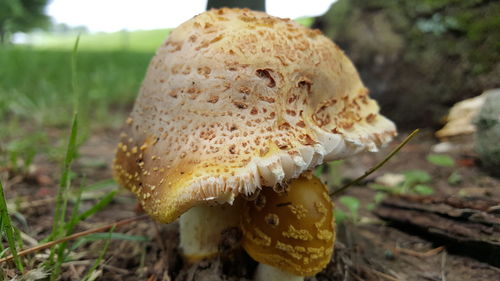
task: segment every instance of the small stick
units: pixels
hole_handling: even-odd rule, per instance
[[[418,257],[430,257],[435,255],[445,249],[444,245],[439,247],[435,248],[422,253],[408,249],[404,248],[394,248],[394,251],[397,252],[406,254]]]
[[[77,261],[71,261],[63,263],[62,266],[65,267],[77,266],[81,265],[86,266],[90,265],[95,261],[89,260],[79,260]],[[109,265],[110,264],[102,264],[102,267],[111,271],[114,271],[120,274],[130,274],[130,271],[125,269],[124,269]]]
[[[56,199],[56,197],[49,197],[41,199],[35,200],[30,201],[27,197],[26,201],[22,202],[17,206],[17,210],[22,210],[28,208],[40,207],[41,206],[46,205],[55,201]]]
[[[446,273],[445,268],[447,253],[445,252],[443,252],[441,262],[441,281],[446,281]]]
[[[337,195],[338,194],[344,191],[351,186],[355,184],[356,184],[381,167],[397,153],[401,150],[401,148],[405,146],[419,131],[419,129],[415,129],[411,134],[406,137],[403,141],[380,162],[378,164],[367,171],[361,176],[345,185],[329,194],[331,196]]]
[[[400,280],[394,277],[379,271],[370,268],[371,271],[377,275],[378,275],[388,280],[395,281],[400,281]]]
[[[354,278],[359,281],[366,281],[362,279],[362,278],[352,271],[349,271]]]
[[[133,218],[127,219],[112,223],[96,228],[77,233],[63,238],[45,243],[25,250],[21,251],[16,254],[19,256],[23,256],[35,252],[51,247],[60,243],[75,239],[87,235],[94,233],[108,230],[114,227],[118,227],[137,221],[142,220],[148,217],[148,215],[138,216]],[[0,259],[0,264],[4,262],[12,260],[14,258],[12,255],[7,257]]]

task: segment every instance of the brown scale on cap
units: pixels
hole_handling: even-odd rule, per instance
[[[246,202],[241,223],[243,234],[242,245],[252,258],[259,262],[264,263],[299,276],[311,276],[322,270],[330,260],[333,250],[333,246],[335,239],[335,230],[333,218],[333,204],[328,194],[326,186],[318,179],[309,175],[293,180],[288,186],[286,192],[278,193],[269,188],[263,189],[255,200]]]
[[[264,13],[241,9],[222,9],[208,11],[193,18],[172,31],[151,62],[133,110],[128,120],[113,166],[115,178],[138,196],[145,211],[162,222],[171,222],[191,207],[204,201],[231,202],[234,197],[243,194],[249,195],[262,186],[271,186],[293,178],[327,160],[342,158],[364,150],[375,151],[395,135],[394,124],[380,115],[377,103],[369,98],[354,66],[336,45],[317,31],[312,31],[288,19],[275,18]]]

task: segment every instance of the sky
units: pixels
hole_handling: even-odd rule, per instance
[[[92,32],[110,32],[122,30],[144,30],[176,27],[183,22],[204,11],[206,7],[206,0],[52,0],[47,9],[47,13],[57,23],[64,23],[70,26],[85,26]],[[335,0],[266,0],[266,10],[270,15],[292,19],[304,16],[315,16],[323,14]]]

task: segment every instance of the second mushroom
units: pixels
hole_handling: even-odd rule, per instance
[[[312,276],[324,269],[331,259],[335,238],[335,225],[333,213],[333,204],[329,195],[328,190],[324,184],[310,173],[304,173],[300,178],[292,180],[281,192],[277,192],[270,188],[264,189],[254,201],[248,201],[245,205],[241,222],[241,227],[243,234],[243,246],[250,256],[261,263],[257,269],[255,276],[255,281],[303,280],[303,276]]]

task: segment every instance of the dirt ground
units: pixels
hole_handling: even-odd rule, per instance
[[[351,187],[346,193],[361,200],[360,221],[353,223],[347,222],[337,228],[338,237],[333,259],[325,270],[309,280],[454,280],[500,280],[500,268],[470,257],[466,251],[456,251],[457,244],[452,248],[448,242],[415,232],[411,229],[392,225],[378,219],[366,206],[373,202],[375,192],[366,186],[375,178],[388,172],[398,173],[419,168],[433,175],[430,184],[441,195],[485,196],[500,199],[500,181],[484,174],[468,145],[447,153],[455,159],[457,164],[454,168],[437,167],[428,163],[426,157],[437,142],[430,132],[422,132],[393,159],[358,186]],[[162,225],[147,219],[121,227],[115,231],[148,237],[150,242],[139,242],[119,240],[112,241],[101,268],[101,280],[250,280],[257,264],[249,258],[241,248],[239,242],[241,235],[237,229],[226,230],[220,243],[221,257],[189,265],[183,262],[178,249],[178,224]],[[39,241],[51,231],[54,200],[58,178],[58,166],[44,157],[38,157],[30,175],[15,175],[5,170],[0,173],[8,199],[18,201],[18,207],[26,222],[14,218],[16,225],[29,236]],[[80,150],[80,155],[72,170],[79,176],[74,184],[89,183],[110,178],[110,165],[118,133],[114,131],[101,131],[94,134]],[[87,230],[104,224],[135,216],[140,213],[134,197],[127,190],[121,190],[109,206],[80,225],[76,231]],[[63,280],[80,280],[98,255],[103,241],[85,244],[71,253],[74,261],[64,264]],[[344,162],[341,167],[344,182],[360,175],[385,156],[399,141],[395,142],[379,154],[363,154]],[[463,179],[456,186],[451,186],[446,179],[454,171],[459,172]],[[48,253],[43,251],[27,257],[34,268]],[[83,208],[88,208],[95,198],[104,194],[97,192],[84,201]],[[342,204],[336,203],[337,208],[346,209]]]

